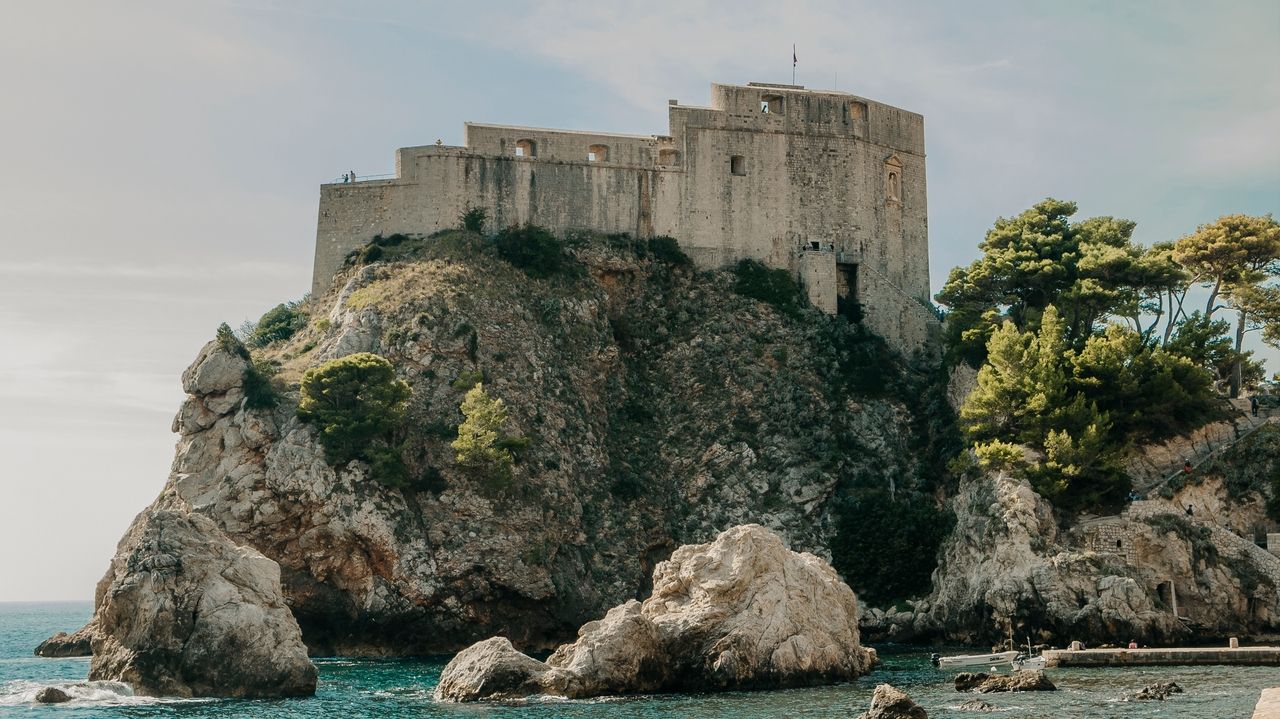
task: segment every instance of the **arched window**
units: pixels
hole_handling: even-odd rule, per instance
[[[784,99],[782,95],[776,94],[765,94],[761,96],[761,112],[765,114],[782,114]]]
[[[533,140],[527,139],[521,139],[516,142],[515,152],[515,156],[520,157],[536,157],[536,144]]]
[[[902,166],[901,162],[895,154],[885,160],[885,196],[888,201],[901,202],[901,188]]]
[[[608,159],[608,147],[600,144],[588,146],[588,162],[606,162]]]

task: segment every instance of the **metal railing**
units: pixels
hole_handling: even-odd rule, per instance
[[[397,173],[389,173],[387,174],[364,175],[356,174],[354,181],[349,179],[344,175],[333,178],[324,184],[353,184],[368,181],[392,179],[397,179]]]

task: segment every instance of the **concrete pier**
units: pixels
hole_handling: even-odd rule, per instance
[[[1273,688],[1264,690],[1263,691],[1255,707],[1252,719],[1280,719],[1280,687]]]
[[[1217,648],[1202,648],[1091,649],[1085,650],[1047,650],[1043,652],[1048,667],[1113,667],[1136,666],[1191,665],[1247,665],[1280,666],[1280,647],[1257,647]]]

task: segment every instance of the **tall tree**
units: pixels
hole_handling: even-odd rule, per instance
[[[1271,215],[1255,216],[1237,214],[1220,217],[1216,222],[1202,225],[1193,233],[1178,240],[1172,256],[1201,280],[1210,290],[1204,314],[1209,319],[1219,309],[1232,308],[1237,311],[1235,350],[1238,356],[1231,372],[1231,396],[1238,396],[1243,380],[1243,339],[1249,328],[1251,311],[1262,317],[1268,314],[1267,294],[1263,289],[1280,276],[1280,226]],[[1221,298],[1226,304],[1217,304]]]

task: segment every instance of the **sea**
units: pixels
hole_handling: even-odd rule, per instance
[[[883,661],[872,673],[854,682],[824,687],[776,691],[659,695],[572,701],[551,699],[461,705],[436,702],[431,695],[448,657],[410,659],[316,658],[320,681],[314,698],[284,700],[184,700],[134,696],[127,686],[115,682],[87,682],[88,658],[48,659],[33,656],[34,646],[56,631],[75,631],[91,616],[91,602],[59,603],[0,603],[0,717],[18,719],[142,718],[147,717],[289,719],[332,717],[343,719],[453,718],[464,719],[662,719],[854,718],[867,709],[875,685],[888,682],[908,693],[933,718],[988,716],[1013,718],[1146,717],[1201,719],[1248,719],[1262,688],[1280,685],[1280,667],[1173,667],[1118,669],[1051,669],[1047,672],[1059,691],[979,695],[955,692],[951,673],[933,669],[928,660],[930,648],[878,645]],[[1147,684],[1175,680],[1186,691],[1165,701],[1134,702],[1130,697]],[[34,694],[44,686],[59,686],[74,699],[58,706],[35,704]],[[961,711],[958,705],[977,697],[997,707],[992,714]]]

